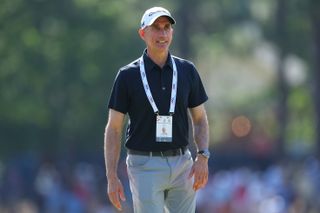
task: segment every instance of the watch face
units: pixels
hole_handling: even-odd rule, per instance
[[[208,151],[206,151],[202,154],[205,155],[208,159],[210,156],[210,152]]]
[[[207,158],[211,157],[210,156],[210,152],[207,150],[202,150],[197,153],[200,154]]]

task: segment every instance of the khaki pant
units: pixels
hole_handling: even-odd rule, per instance
[[[190,152],[188,149],[184,155],[180,155],[171,157],[146,156],[129,154],[126,160],[131,192],[132,192],[133,204],[135,213],[162,213],[166,212],[175,213],[194,213],[196,204],[195,197],[195,192],[192,187],[193,185],[193,178],[188,178],[189,173],[193,164],[193,160]]]

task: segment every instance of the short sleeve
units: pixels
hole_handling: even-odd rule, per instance
[[[125,72],[120,70],[117,75],[115,79],[110,97],[108,105],[108,108],[110,108],[120,112],[124,114],[126,114],[128,110],[128,88],[127,88],[125,76]]]
[[[193,64],[192,81],[192,85],[191,90],[189,96],[188,106],[189,108],[193,108],[200,105],[208,100],[208,97],[205,90],[199,74],[194,65]]]

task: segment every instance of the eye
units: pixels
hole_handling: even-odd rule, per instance
[[[151,25],[152,32],[153,31],[158,32],[162,31],[166,31],[166,32],[170,31],[172,27],[170,23],[167,24],[163,26],[159,25],[160,24],[155,24]]]
[[[165,28],[163,28],[167,31],[169,31],[171,28],[171,24],[165,25]]]
[[[152,29],[152,30],[157,31],[161,30],[159,29],[161,28],[157,25],[151,25]]]

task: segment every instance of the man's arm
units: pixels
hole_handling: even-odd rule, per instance
[[[121,138],[123,126],[124,119],[125,115],[123,113],[110,109],[109,112],[109,117],[107,125],[106,125],[104,141],[104,151],[106,170],[106,174],[108,182],[108,195],[111,202],[117,209],[121,210],[122,207],[119,198],[124,202],[125,198],[123,187],[118,177],[117,173],[118,163],[120,155],[121,145]]]
[[[207,116],[204,105],[202,104],[198,106],[190,109],[192,119],[193,123],[194,133],[194,137],[197,149],[197,150],[201,150],[208,149],[209,145],[209,128]],[[190,177],[194,175],[194,183],[193,187],[195,191],[205,186],[208,180],[208,159],[201,155],[197,155],[192,169],[190,173]]]

